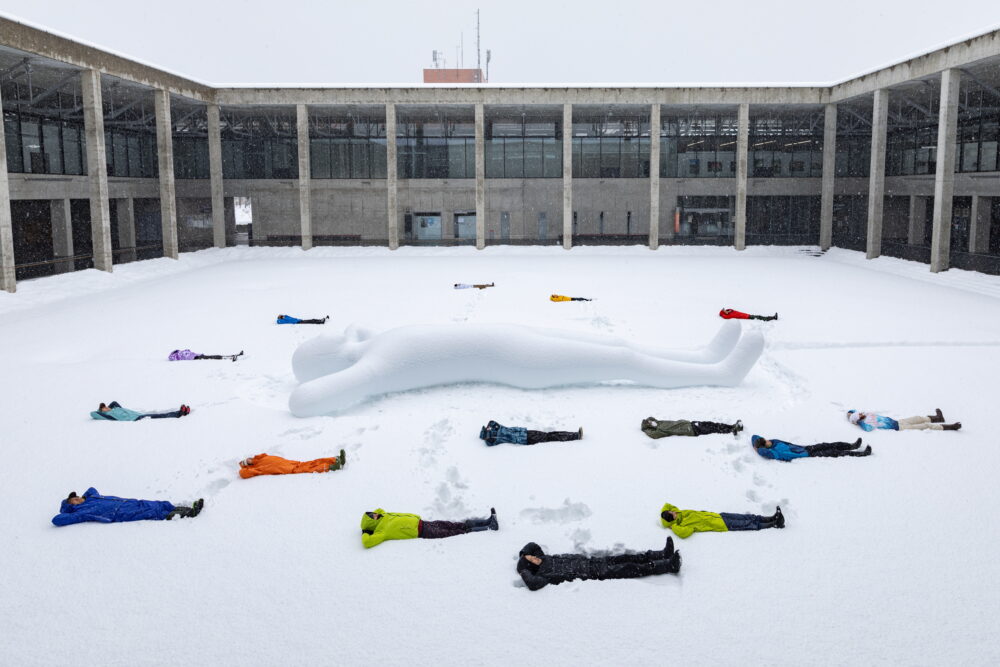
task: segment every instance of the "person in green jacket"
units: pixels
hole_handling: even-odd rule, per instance
[[[361,519],[362,541],[365,548],[371,548],[387,540],[422,538],[427,539],[438,539],[473,532],[489,530],[499,530],[498,521],[495,508],[491,508],[490,517],[485,519],[468,519],[462,522],[440,521],[425,521],[417,514],[395,513],[387,512],[380,507],[373,511],[365,512]]]
[[[752,514],[739,514],[689,510],[681,510],[672,504],[666,503],[661,510],[661,522],[665,528],[670,528],[679,538],[686,538],[695,532],[719,532],[753,530],[759,530],[767,528],[785,528],[785,521],[779,505],[773,515],[769,517]]]
[[[669,420],[659,420],[649,416],[641,422],[641,429],[649,438],[657,439],[670,436],[697,436],[718,433],[730,433],[736,435],[743,430],[742,420],[738,420],[733,424],[727,424],[709,421]]]

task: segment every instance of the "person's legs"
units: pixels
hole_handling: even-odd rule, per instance
[[[706,434],[727,433],[732,433],[736,425],[732,425],[709,421],[691,421],[692,427],[695,437]]]
[[[527,430],[527,444],[532,445],[540,442],[557,441],[570,441],[582,439],[579,431],[574,432],[556,431],[547,432],[532,430]]]
[[[221,355],[206,355],[200,354],[195,356],[195,360],[209,359],[216,360],[220,360],[224,358],[228,358]]]
[[[173,418],[179,418],[183,416],[183,411],[179,410],[175,411],[161,413],[150,413],[142,415],[139,419],[148,417],[152,419]]]
[[[193,518],[199,515],[204,505],[204,499],[197,499],[191,507],[175,505],[173,510],[168,513],[165,520],[170,520],[175,517],[186,518]]]
[[[930,417],[924,416],[915,416],[898,420],[899,430],[924,430],[928,429],[937,430],[942,430],[943,426],[939,423],[932,422]]]
[[[470,531],[475,532],[486,530],[498,530],[499,527],[495,508],[491,508],[491,515],[487,518],[480,519],[480,518],[467,519],[464,523],[469,529]]]
[[[328,316],[321,319],[314,318],[312,319],[306,319],[300,320],[299,324],[325,324],[328,318]]]
[[[469,527],[464,523],[445,521],[422,521],[419,537],[425,539],[440,539],[467,533],[471,531]]]
[[[719,513],[729,531],[734,531],[760,530],[764,527],[761,523],[766,523],[767,519],[759,515],[749,514]]]

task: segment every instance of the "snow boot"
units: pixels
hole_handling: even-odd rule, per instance
[[[578,430],[578,439],[582,439],[583,437],[583,428],[581,425]]]
[[[193,518],[199,515],[203,508],[204,504],[204,499],[200,498],[194,502],[192,507],[187,515],[188,518]]]
[[[929,415],[928,417],[932,423],[943,423],[945,420],[942,411],[938,408],[936,408],[936,415]]]
[[[862,438],[859,437],[853,444],[854,449],[855,448],[859,448],[861,446],[862,442]]]
[[[960,430],[962,426],[961,422],[957,422],[953,424],[943,424],[941,428],[944,430]]]
[[[663,556],[663,559],[668,560],[672,557],[675,551],[672,536],[668,536],[665,546],[662,552]]]
[[[732,435],[737,436],[744,428],[741,420],[737,420],[737,422],[733,425],[732,430]]]
[[[185,416],[190,414],[191,410],[189,406],[182,404],[179,411],[181,416]]]
[[[669,558],[662,560],[654,561],[652,572],[655,574],[667,574],[671,573],[675,574],[680,571],[682,560],[679,551],[675,551]]]
[[[495,508],[491,508],[491,515],[487,523],[488,528],[495,531],[499,529],[498,520]]]

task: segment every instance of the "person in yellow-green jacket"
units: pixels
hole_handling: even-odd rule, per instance
[[[415,514],[385,512],[381,507],[373,511],[365,512],[361,519],[362,541],[365,548],[371,548],[387,540],[422,538],[427,539],[439,539],[472,532],[499,529],[496,510],[492,507],[490,517],[485,519],[468,519],[462,522],[442,521],[427,521]]]
[[[785,521],[779,505],[773,515],[768,517],[752,514],[719,513],[706,511],[682,510],[667,502],[661,510],[661,522],[665,528],[670,528],[679,538],[686,538],[695,532],[719,532],[753,530],[759,530],[767,528],[785,528]]]

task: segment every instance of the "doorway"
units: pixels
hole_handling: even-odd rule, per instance
[[[474,211],[472,212],[456,212],[454,215],[454,238],[459,239],[467,239],[475,240],[477,236],[476,231],[476,215]]]
[[[428,213],[422,213],[418,212],[413,214],[413,224],[416,240],[421,241],[442,240],[442,233],[441,216],[440,212]]]

